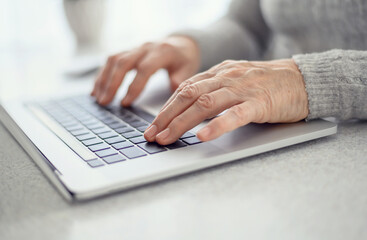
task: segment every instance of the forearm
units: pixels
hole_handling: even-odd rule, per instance
[[[292,56],[301,71],[304,78],[309,104],[309,114],[307,119],[311,119],[323,117],[336,117],[343,120],[353,118],[367,119],[367,51],[339,50],[332,50],[327,52],[319,53],[298,55]]]

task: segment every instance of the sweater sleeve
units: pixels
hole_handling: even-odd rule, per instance
[[[242,59],[253,60],[259,60],[263,53],[269,33],[269,29],[266,24],[262,16],[258,0],[232,0],[228,13],[225,16],[204,29],[200,30],[189,29],[173,33],[173,35],[183,35],[192,38],[198,45],[200,50],[201,64],[200,70],[203,71],[227,59],[231,59],[238,60]]]
[[[324,117],[335,117],[342,120],[353,118],[367,119],[367,51],[343,50],[334,49],[326,52],[309,54],[298,55],[292,56],[298,66],[304,78],[309,104],[309,115],[307,119],[312,119]]]

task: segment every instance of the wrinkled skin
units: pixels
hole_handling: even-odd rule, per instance
[[[181,135],[206,119],[213,117],[227,109],[225,113],[213,119],[202,129],[196,134],[201,141],[208,141],[216,138],[225,133],[252,122],[258,123],[295,122],[306,118],[308,114],[308,101],[303,78],[298,68],[292,59],[261,62],[235,61],[228,60],[183,82],[168,101],[145,133],[146,140],[155,141],[163,145],[169,144],[177,140]]]
[[[198,47],[194,41],[186,37],[170,37],[160,42],[147,43],[138,48],[111,56],[96,81],[92,94],[101,105],[107,105],[112,101],[127,72],[133,69],[137,69],[137,75],[129,87],[128,91],[121,103],[124,106],[128,106],[139,96],[151,75],[159,69],[164,67],[168,71],[172,90],[175,90],[173,94],[144,134],[145,138],[149,141],[155,141],[163,145],[173,143],[184,133],[208,118],[214,118],[196,134],[201,141],[208,141],[216,138],[225,133],[252,122],[258,123],[295,122],[306,118],[308,114],[308,101],[303,78],[297,66],[292,59],[287,59],[259,62],[237,61],[227,60],[213,67],[207,71],[193,76],[199,69],[200,58]],[[216,116],[224,111],[220,116]]]

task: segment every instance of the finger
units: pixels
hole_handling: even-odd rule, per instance
[[[148,80],[155,72],[161,68],[164,68],[168,66],[172,59],[172,55],[167,52],[163,52],[156,50],[147,55],[138,63],[137,68],[137,74],[135,78],[130,85],[126,94],[124,98],[121,103],[124,106],[130,106],[133,101],[138,97],[144,88]]]
[[[213,77],[215,75],[208,72],[205,72],[198,74],[183,82],[182,82],[176,90],[167,101],[163,106],[161,110],[159,111],[161,112],[173,101],[182,90],[186,87],[195,83],[201,81],[205,79],[209,79]]]
[[[127,54],[122,55],[121,57],[116,60],[115,65],[113,69],[113,73],[111,75],[104,88],[103,92],[98,100],[100,104],[104,105],[110,103],[115,95],[125,76],[127,72],[133,69],[137,63],[146,53],[147,49],[145,48],[140,48]]]
[[[186,132],[194,127],[203,121],[208,118],[216,115],[228,108],[234,105],[239,103],[237,96],[231,92],[228,88],[221,88],[221,89],[205,94],[201,95],[188,109],[178,116],[173,119],[166,128],[162,132],[157,135],[155,140],[160,144],[164,145],[169,144],[174,142]]]
[[[106,63],[96,80],[93,91],[92,91],[97,99],[98,99],[99,96],[101,92],[102,88],[104,84],[107,80],[111,70],[119,54],[115,55],[113,55],[108,58]]]
[[[95,97],[96,96],[97,88],[96,89],[98,79],[100,79],[103,71],[103,70],[104,69],[100,70],[97,76],[95,83],[93,87],[93,90],[92,90],[90,95]]]
[[[147,140],[154,140],[155,135],[159,132],[166,128],[171,121],[176,117],[182,113],[194,103],[201,95],[215,91],[221,87],[221,81],[218,79],[206,79],[208,80],[203,80],[195,83],[195,84],[188,85],[182,89],[165,109],[159,113],[153,121],[151,125],[155,127],[156,132],[152,134],[152,131],[147,131],[145,135]],[[150,130],[150,128],[147,129]]]
[[[248,101],[234,106],[229,109],[222,115],[212,120],[202,129],[197,133],[197,137],[202,141],[208,141],[217,138],[225,133],[233,130],[237,128],[245,125],[255,120],[256,116],[256,109],[255,105]]]

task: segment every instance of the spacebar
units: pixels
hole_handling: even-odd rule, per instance
[[[86,161],[98,158],[94,154],[87,149],[75,138],[60,125],[41,109],[39,107],[28,105],[28,107],[32,112],[40,120],[57,136],[68,146],[80,157],[84,160]]]

